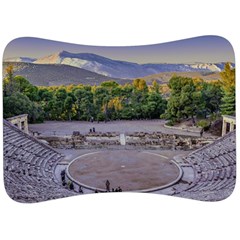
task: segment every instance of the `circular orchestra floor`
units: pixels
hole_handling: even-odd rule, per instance
[[[76,158],[69,164],[67,173],[72,180],[79,185],[86,186],[92,189],[106,190],[106,181],[108,180],[110,184],[110,190],[120,187],[124,191],[151,191],[158,190],[176,183],[182,177],[182,170],[177,164],[166,157],[162,155],[148,152],[147,151],[127,150],[111,150],[103,151],[84,154]]]

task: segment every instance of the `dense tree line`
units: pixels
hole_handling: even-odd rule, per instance
[[[187,78],[185,77],[173,76],[170,80],[168,85],[170,89],[170,96],[168,100],[167,109],[165,113],[161,116],[170,120],[169,124],[173,124],[185,118],[191,118],[194,125],[195,123],[195,118],[201,118],[205,119],[210,116],[216,116],[222,114],[235,115],[235,69],[231,67],[230,63],[226,63],[224,70],[220,73],[221,79],[217,81],[207,82],[202,81],[204,80],[198,79]]]
[[[104,82],[99,86],[79,85],[75,85],[55,87],[39,87],[38,95],[39,99],[38,101],[41,105],[44,112],[44,118],[50,120],[89,120],[92,118],[98,121],[104,121],[120,119],[149,119],[158,118],[165,111],[166,105],[166,100],[163,99],[159,90],[160,86],[153,87],[148,87],[145,81],[141,79],[137,79],[133,81],[133,83],[122,86],[113,81]]]
[[[221,74],[221,80],[212,82],[206,82],[200,79],[195,79],[177,76],[173,76],[170,80],[168,86],[170,90],[170,97],[167,99],[162,97],[161,86],[154,80],[151,85],[147,85],[146,81],[142,79],[136,79],[130,84],[120,85],[113,81],[103,82],[100,86],[80,85],[42,87],[33,86],[28,80],[20,76],[14,76],[12,66],[7,68],[7,74],[3,81],[3,94],[4,118],[25,113],[29,113],[29,122],[40,122],[44,120],[84,120],[88,121],[92,119],[99,121],[104,121],[120,119],[155,119],[164,118],[169,120],[172,124],[185,118],[191,118],[194,124],[197,116],[199,118],[206,118],[210,115],[222,113],[231,115],[235,113],[235,69],[231,68],[230,64],[226,64],[224,71]]]
[[[170,97],[168,101],[167,110],[163,116],[168,119],[170,119],[173,123],[185,118],[191,118],[194,125],[195,123],[195,118],[205,118],[210,115],[215,113],[219,113],[220,109],[221,101],[223,94],[220,82],[207,83],[201,80],[197,79],[187,78],[175,76],[170,79],[169,86],[171,93]]]
[[[36,122],[46,120],[86,120],[88,121],[92,118],[98,121],[104,121],[120,119],[152,119],[159,118],[161,114],[165,111],[167,101],[162,97],[159,84],[155,82],[150,86],[147,86],[146,81],[142,79],[136,79],[130,84],[120,85],[113,81],[103,82],[100,86],[78,85],[43,87],[37,87],[30,84],[27,80],[20,76],[13,77],[12,67],[7,69],[7,75],[3,82],[4,110],[4,116],[5,118],[24,113],[28,113],[30,118],[30,122]]]

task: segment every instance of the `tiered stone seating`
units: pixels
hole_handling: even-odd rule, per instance
[[[69,190],[60,184],[54,174],[56,166],[62,159],[62,155],[49,146],[30,136],[24,133],[16,127],[4,120],[3,128],[4,136],[4,175],[5,187],[7,192],[11,198],[20,202],[36,202],[75,195],[79,193]],[[213,143],[205,146],[193,152],[186,157],[182,159],[183,165],[189,168],[191,166],[194,171],[193,181],[186,184],[184,183],[171,186],[171,191],[167,194],[201,200],[214,201],[223,199],[229,196],[234,189],[236,177],[236,145],[235,141],[236,135],[234,131],[219,139]],[[142,143],[139,138],[144,139],[143,143],[151,145],[160,142],[162,144],[172,146],[171,137],[169,136],[165,139],[161,139],[161,133],[155,133],[151,134],[140,132],[128,136],[132,138],[131,144],[135,145],[135,140],[140,147]],[[92,133],[87,136],[115,137],[119,135],[115,133]],[[120,144],[118,140],[113,140],[108,143],[108,139],[104,139],[103,146],[107,146],[113,143],[116,145]],[[99,142],[93,138],[90,142],[94,147]],[[81,135],[78,134],[73,137],[78,138],[82,141]]]
[[[34,138],[24,133],[10,123],[4,120],[3,128],[4,138],[4,178],[6,191],[12,199],[21,202],[36,202],[75,195],[76,193],[65,188],[58,182],[54,174],[55,167],[62,158],[62,155],[53,149]]]
[[[235,131],[233,131],[211,144],[205,146],[193,152],[184,159],[192,165],[195,173],[195,179],[191,185],[185,191],[176,193],[175,195],[194,199],[203,200],[215,201],[219,200],[224,199],[229,196],[232,192],[234,188],[235,184],[236,172],[236,145],[235,141],[236,135]]]

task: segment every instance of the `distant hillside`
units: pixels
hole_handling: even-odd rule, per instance
[[[105,76],[83,69],[71,66],[59,64],[38,64],[18,62],[3,62],[3,70],[9,65],[13,65],[14,69],[14,75],[20,75],[24,77],[30,81],[33,85],[40,86],[51,86],[75,84],[79,84],[100,85],[103,81],[113,80],[121,84],[124,84],[132,80],[127,80],[112,78]]]
[[[56,53],[39,59],[34,62],[40,64],[63,64],[73,66],[84,69],[103,75],[111,77],[122,78],[135,78],[145,76],[150,74],[150,72],[140,65],[136,63],[132,63],[130,62],[113,60],[105,57],[90,53],[70,53],[66,51],[61,51],[63,52]]]
[[[210,73],[202,72],[162,72],[164,73],[160,73],[147,76],[143,77],[147,82],[151,82],[155,80],[159,83],[161,84],[168,83],[172,76],[176,75],[184,77],[195,78],[200,78],[206,81],[211,81],[220,79],[220,73],[218,72],[208,72]]]

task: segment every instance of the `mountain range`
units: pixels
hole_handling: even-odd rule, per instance
[[[131,79],[167,72],[197,72],[203,74],[213,73],[217,73],[223,70],[225,63],[197,63],[185,64],[153,63],[141,64],[125,61],[115,60],[91,53],[72,53],[65,51],[60,52],[40,58],[19,57],[4,60],[5,65],[11,64],[15,66],[16,74],[22,75],[28,78],[34,84],[38,84],[41,79],[43,85],[50,85],[58,83],[66,84],[83,82],[87,82],[90,84],[98,84],[103,81],[111,79],[122,82],[127,82]],[[235,63],[231,65],[235,68]]]
[[[68,65],[80,68],[94,72],[105,76],[117,78],[135,78],[155,74],[162,72],[197,72],[195,71],[220,72],[224,67],[224,63],[204,63],[182,64],[174,64],[162,63],[150,64],[152,63],[145,64],[141,64],[130,62],[125,61],[115,60],[94,54],[90,53],[71,53],[66,51],[62,51],[48,56],[37,59],[22,57],[11,59],[7,59],[4,61],[11,62],[29,62],[37,64],[61,64]]]
[[[4,60],[4,62],[19,62],[32,63],[37,60],[36,58],[22,57],[16,57],[14,58],[9,58]]]

